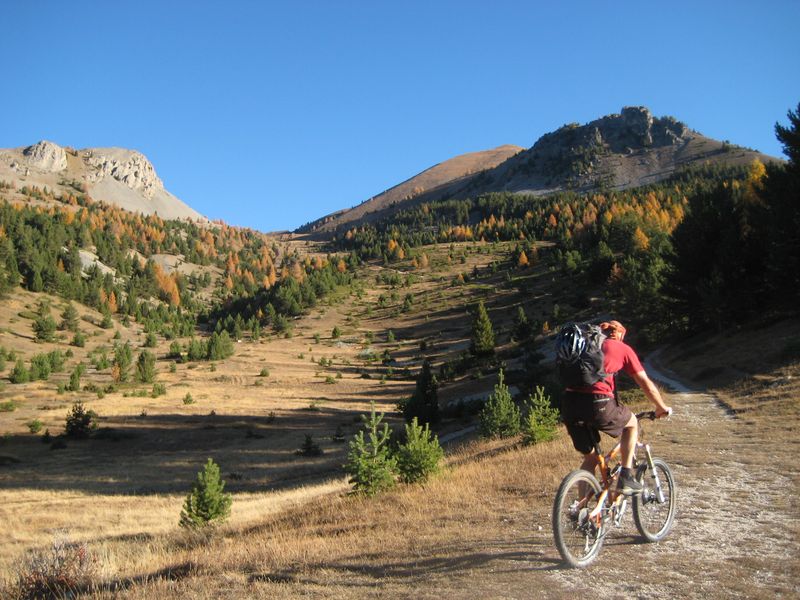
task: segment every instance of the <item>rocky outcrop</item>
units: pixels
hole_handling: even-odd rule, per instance
[[[67,169],[68,164],[65,150],[60,146],[52,142],[43,140],[35,144],[24,149],[23,154],[25,160],[29,166],[48,172],[59,172]]]
[[[757,159],[765,163],[776,159],[745,148],[736,147],[704,136],[671,117],[654,117],[645,106],[627,106],[617,114],[607,115],[583,125],[572,123],[544,135],[531,147],[526,150],[512,152],[503,160],[474,171],[464,172],[434,186],[421,186],[421,192],[393,197],[391,202],[375,203],[376,198],[387,199],[388,191],[351,209],[340,211],[300,229],[303,231],[334,231],[338,228],[355,226],[365,221],[387,218],[395,211],[415,205],[453,199],[474,198],[489,192],[505,192],[541,195],[567,190],[582,192],[594,190],[615,190],[655,183],[668,177],[680,169],[697,165],[746,165]],[[422,174],[408,181],[415,186]],[[405,189],[403,183],[389,191]]]
[[[124,184],[131,189],[139,192],[147,198],[153,198],[156,192],[164,189],[163,183],[157,175],[153,166],[147,158],[139,152],[120,148],[96,148],[82,151],[82,156],[87,164],[94,167],[86,177],[91,182],[97,182],[107,177],[111,177]]]
[[[74,194],[76,190],[87,194],[94,200],[116,205],[126,210],[148,214],[157,214],[164,219],[176,219],[205,220],[203,216],[166,190],[150,161],[141,152],[120,148],[86,148],[79,150],[62,147],[50,141],[41,141],[31,146],[0,150],[0,181],[7,182],[11,188],[36,187],[45,188],[57,196],[61,194]]]

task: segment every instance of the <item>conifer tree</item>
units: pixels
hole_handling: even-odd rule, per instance
[[[472,331],[470,351],[473,355],[480,357],[490,356],[494,353],[495,343],[495,338],[491,321],[483,302],[484,301],[480,301],[478,307],[472,326]]]
[[[504,381],[504,374],[502,369],[499,373],[499,382],[495,385],[493,394],[490,395],[479,416],[480,420],[481,431],[484,437],[493,438],[497,437],[502,438],[510,437],[518,434],[520,430],[520,412],[513,400],[509,390]]]
[[[437,436],[430,431],[428,423],[422,428],[415,417],[405,428],[406,441],[397,449],[397,462],[401,480],[406,483],[423,483],[439,470],[439,463],[445,454],[439,444]]]
[[[530,395],[526,403],[527,413],[522,422],[523,442],[530,445],[551,440],[556,436],[559,419],[559,411],[551,406],[550,397],[545,394],[543,387],[537,386],[534,394]]]
[[[435,376],[432,372],[430,360],[425,359],[423,363],[421,372],[417,379],[415,391],[411,397],[406,401],[403,407],[403,414],[406,421],[410,422],[414,419],[418,419],[420,423],[429,424],[435,424],[439,422],[438,383]]]
[[[527,317],[527,315],[522,305],[518,305],[517,313],[514,319],[514,336],[517,341],[524,341],[532,334],[532,327]]]
[[[223,492],[225,484],[221,477],[219,466],[209,457],[203,470],[198,472],[196,481],[191,491],[186,498],[181,512],[179,526],[187,528],[196,529],[223,522],[229,517],[232,500],[231,495]]]
[[[36,342],[49,342],[53,340],[56,328],[56,324],[50,313],[49,305],[45,301],[40,301],[37,312],[37,317],[32,325],[35,335]]]
[[[78,313],[73,304],[69,302],[61,314],[62,321],[59,326],[60,329],[75,332],[78,330]]]
[[[349,481],[354,487],[354,492],[371,496],[395,486],[396,481],[397,465],[389,450],[390,429],[387,423],[382,423],[384,414],[377,415],[372,401],[370,417],[363,415],[364,429],[358,432],[350,444],[350,449],[345,467],[346,472],[352,476]]]
[[[155,367],[155,357],[150,351],[143,350],[139,355],[136,366],[136,381],[143,383],[152,383],[155,379],[156,374]]]

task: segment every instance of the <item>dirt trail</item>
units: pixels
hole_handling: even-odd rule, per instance
[[[678,486],[678,513],[672,533],[660,544],[645,544],[638,536],[630,513],[622,527],[610,533],[599,559],[587,570],[562,569],[552,539],[548,514],[533,514],[527,518],[535,524],[533,535],[496,553],[496,558],[466,577],[471,581],[462,587],[460,597],[541,598],[591,597],[664,598],[751,598],[800,597],[800,503],[796,500],[800,475],[796,462],[799,440],[771,441],[769,424],[754,424],[732,416],[709,394],[693,392],[649,366],[650,374],[675,388],[669,399],[676,412],[670,421],[645,425],[645,436],[653,443],[655,452],[672,466]],[[524,534],[518,518],[510,519],[518,534]]]

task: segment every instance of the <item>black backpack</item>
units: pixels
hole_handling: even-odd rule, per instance
[[[562,327],[556,338],[556,364],[562,384],[568,388],[584,388],[589,387],[608,376],[604,371],[604,357],[602,346],[606,337],[597,325],[586,323],[568,323]]]

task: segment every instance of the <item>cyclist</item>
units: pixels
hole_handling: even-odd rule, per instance
[[[633,349],[623,341],[627,330],[616,320],[600,323],[600,328],[607,337],[602,346],[605,378],[586,388],[566,388],[562,403],[563,418],[575,449],[585,455],[581,468],[594,473],[599,460],[594,446],[599,442],[599,430],[613,437],[620,437],[622,467],[617,487],[624,495],[634,495],[642,491],[642,485],[636,480],[632,469],[633,453],[638,437],[638,426],[637,419],[626,406],[617,401],[614,375],[621,370],[631,376],[655,406],[657,418],[668,416],[673,410],[664,403],[659,391],[646,373]]]

